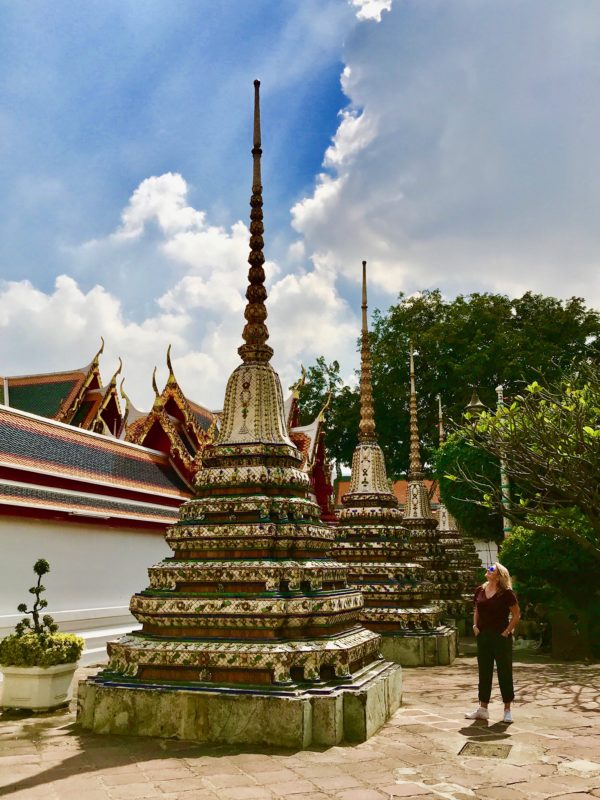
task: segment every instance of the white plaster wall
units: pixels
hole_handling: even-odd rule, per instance
[[[494,541],[482,540],[474,540],[474,544],[478,555],[482,563],[482,565],[486,567],[498,560],[498,546]]]
[[[148,586],[147,568],[173,553],[164,541],[164,532],[137,531],[88,525],[77,520],[70,522],[41,521],[1,516],[0,521],[0,637],[6,635],[22,617],[15,608],[23,601],[31,608],[33,597],[27,590],[38,581],[32,568],[37,558],[45,558],[50,564],[51,571],[43,578],[48,605],[46,612],[51,614],[62,630],[82,633],[86,639],[86,649],[102,657],[105,641],[131,629],[137,623],[128,611],[130,595]],[[92,660],[90,652],[86,660]]]

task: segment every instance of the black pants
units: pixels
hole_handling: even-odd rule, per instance
[[[489,703],[491,694],[494,664],[496,662],[501,695],[505,704],[513,701],[514,695],[512,668],[512,636],[504,637],[500,633],[488,630],[480,632],[476,638],[477,646],[477,655],[479,675],[479,702]]]

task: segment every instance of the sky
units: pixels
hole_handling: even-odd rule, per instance
[[[369,308],[387,309],[399,296],[437,287],[449,298],[479,290],[519,296],[528,290],[564,298],[581,295],[591,307],[600,307],[600,17],[597,0],[283,0],[219,0],[60,0],[0,1],[0,376],[66,370],[88,364],[105,337],[101,368],[106,382],[122,356],[126,392],[142,410],[152,405],[151,374],[157,364],[159,387],[166,377],[165,353],[170,343],[178,382],[189,397],[215,410],[221,407],[227,377],[239,361],[247,267],[251,169],[253,78],[261,79],[265,242],[270,340],[284,390],[320,355],[338,360],[349,380],[358,362],[361,260],[369,261]]]

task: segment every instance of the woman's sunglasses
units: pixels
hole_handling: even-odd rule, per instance
[[[487,572],[494,572],[496,570],[495,566],[492,565],[487,568]]]

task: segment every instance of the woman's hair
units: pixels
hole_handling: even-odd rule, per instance
[[[493,565],[498,575],[498,587],[500,591],[504,591],[508,589],[512,589],[512,582],[510,574],[507,568],[503,565],[496,561]],[[489,582],[487,580],[481,585],[485,588]]]

